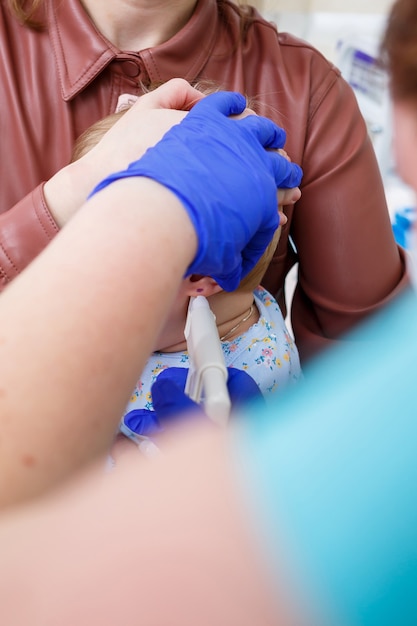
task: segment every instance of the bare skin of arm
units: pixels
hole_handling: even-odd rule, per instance
[[[126,455],[113,474],[103,474],[102,469],[92,470],[59,492],[7,516],[0,523],[0,599],[2,618],[10,626],[59,624],[63,626],[99,624],[105,626],[121,623],[127,626],[139,623],[178,626],[231,626],[268,626],[301,624],[290,619],[289,605],[291,598],[278,580],[274,580],[273,592],[262,558],[257,551],[238,492],[230,462],[230,450],[220,430],[197,428],[176,433],[175,440],[166,442],[163,455],[153,462],[142,461],[136,451]],[[24,592],[25,602],[18,598]]]
[[[1,426],[0,483],[0,502],[4,505],[38,493],[107,449],[115,432],[122,410],[152,348],[153,341],[163,323],[184,272],[195,254],[196,242],[194,230],[180,201],[168,190],[151,180],[139,178],[120,181],[94,196],[78,213],[41,255],[2,294],[0,312],[0,422]],[[154,255],[155,248],[162,250],[161,254]]]

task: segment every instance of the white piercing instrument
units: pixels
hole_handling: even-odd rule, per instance
[[[227,386],[228,373],[216,324],[216,320],[207,300],[203,295],[190,298],[186,323],[184,332],[189,356],[189,369],[186,382],[185,393],[194,401],[198,403],[202,402],[207,416],[220,425],[226,425],[231,411],[231,402]]]

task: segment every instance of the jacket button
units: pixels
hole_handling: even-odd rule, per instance
[[[121,63],[121,67],[124,74],[129,77],[133,78],[137,77],[140,73],[141,69],[140,68],[136,62],[132,60],[126,60]]]

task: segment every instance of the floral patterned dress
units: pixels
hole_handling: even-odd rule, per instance
[[[282,389],[288,385],[297,382],[302,376],[298,352],[293,339],[285,324],[281,311],[275,299],[263,287],[258,287],[254,292],[254,301],[259,311],[260,316],[258,321],[245,332],[232,340],[221,342],[227,367],[239,368],[247,372],[256,382],[265,397]],[[151,393],[151,387],[161,371],[169,367],[188,367],[188,355],[187,351],[171,353],[155,352],[150,356],[140,379],[136,385],[124,414],[136,409],[153,409]]]

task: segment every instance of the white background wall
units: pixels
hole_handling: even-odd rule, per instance
[[[314,45],[333,61],[336,61],[336,52],[338,41],[354,33],[361,36],[377,40],[385,23],[386,16],[394,0],[258,0],[251,3],[256,5],[264,16],[277,24],[281,31],[288,31],[308,41]]]

